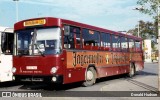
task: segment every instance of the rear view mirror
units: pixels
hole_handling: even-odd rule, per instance
[[[64,34],[65,36],[69,36],[70,34],[70,26],[64,26]]]

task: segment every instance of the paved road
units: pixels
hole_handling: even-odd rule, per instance
[[[158,71],[158,64],[156,63],[145,63],[145,67],[143,71],[138,72],[136,76],[133,78],[132,79],[128,78],[124,75],[109,77],[97,80],[97,82],[95,85],[88,87],[83,87],[82,88],[81,83],[77,83],[64,85],[59,88],[54,89],[56,88],[53,86],[48,86],[45,84],[36,84],[20,83],[8,82],[4,83],[0,83],[0,91],[30,91],[43,92],[43,96],[45,94],[46,96],[55,95],[53,96],[57,95],[60,97],[54,97],[55,100],[56,99],[60,99],[71,100],[73,99],[80,100],[85,98],[85,100],[92,99],[92,100],[97,99],[107,100],[106,99],[105,97],[95,97],[97,96],[99,92],[92,92],[94,91],[157,91],[158,83],[157,79],[158,79],[157,75]],[[61,98],[61,93],[62,95],[66,91],[68,91],[72,93],[72,91],[82,91],[87,95],[87,93],[89,93],[88,95],[92,95],[92,96],[87,98],[85,97],[69,97]],[[117,98],[107,97],[107,98],[115,100],[120,99],[124,100],[132,99],[134,98],[124,97]],[[146,98],[143,97],[143,99],[152,99],[148,97]],[[113,92],[116,93],[124,93],[122,92]],[[159,99],[159,97],[157,97],[153,99]],[[115,95],[111,94],[110,96],[114,96]],[[48,99],[53,99],[53,98],[45,98]],[[91,92],[84,92],[86,91],[91,91]],[[107,93],[113,93],[111,92],[105,92]],[[43,98],[39,98],[37,99],[41,99]],[[139,98],[135,98],[133,99],[137,99]],[[27,97],[26,99],[28,99]]]

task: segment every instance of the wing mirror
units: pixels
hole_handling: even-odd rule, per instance
[[[64,26],[64,34],[65,36],[69,36],[70,34],[70,26]]]

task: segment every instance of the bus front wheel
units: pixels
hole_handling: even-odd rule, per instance
[[[89,86],[93,85],[96,81],[96,72],[94,68],[93,67],[89,67],[87,70],[85,78],[85,83],[84,81],[82,85],[86,87]]]

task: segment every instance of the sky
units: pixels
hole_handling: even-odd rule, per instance
[[[149,16],[141,13],[133,9],[139,6],[136,4],[137,0],[19,0],[17,4],[18,4],[18,21],[20,21],[26,19],[41,17],[53,17],[66,19],[75,21],[95,26],[108,29],[115,31],[128,31],[129,29],[133,29],[137,25],[139,20],[149,21],[153,21],[152,17]],[[0,0],[0,26],[10,27],[14,27],[14,23],[16,23],[16,2],[12,0]]]

